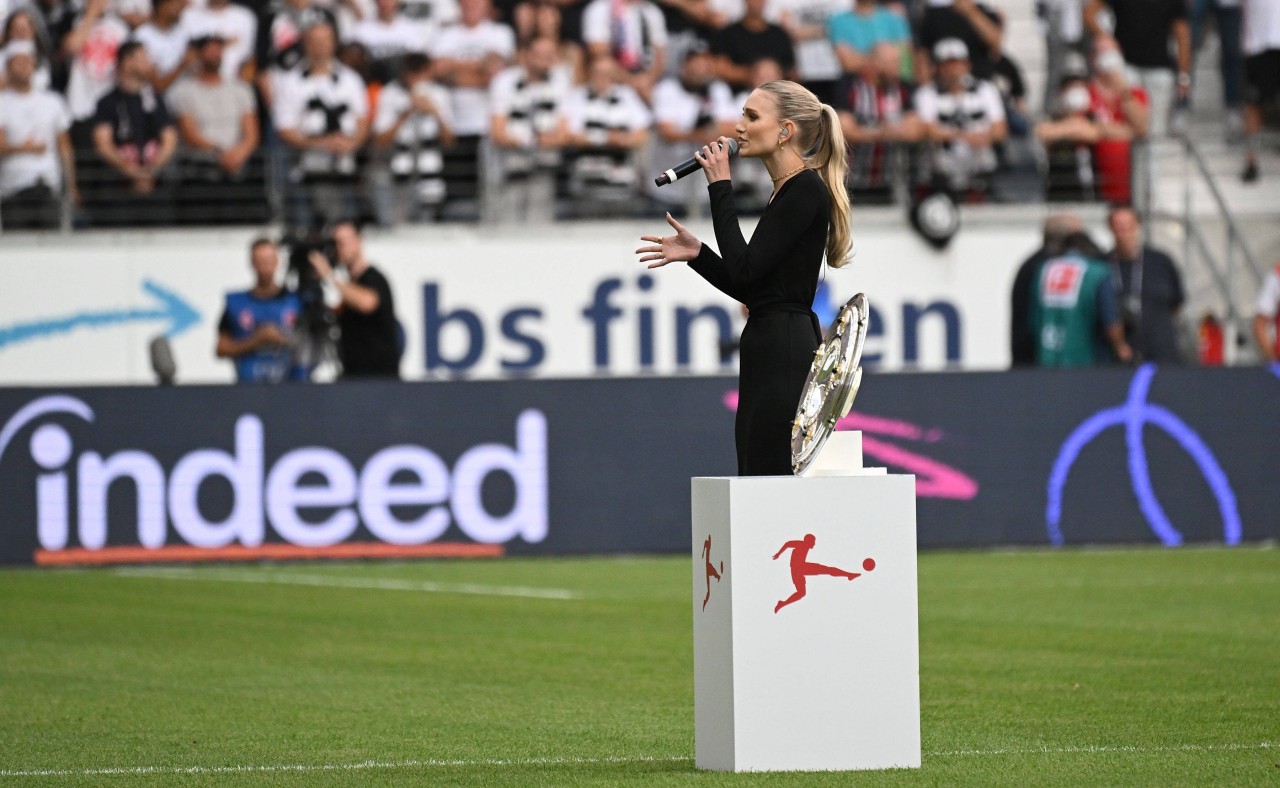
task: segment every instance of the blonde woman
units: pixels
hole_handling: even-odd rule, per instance
[[[850,246],[850,205],[844,184],[847,166],[844,139],[836,112],[803,87],[791,81],[771,81],[760,86],[749,95],[734,133],[743,156],[761,160],[773,181],[773,192],[749,243],[742,236],[732,189],[728,138],[721,137],[717,146],[707,145],[695,154],[708,180],[714,231],[720,250],[718,255],[668,214],[675,236],[643,236],[637,253],[652,269],[683,260],[712,285],[747,306],[750,315],[741,337],[739,402],[735,430],[739,476],[791,475],[790,431],[806,375],[821,337],[818,321],[811,309],[823,260],[836,268],[847,262]]]

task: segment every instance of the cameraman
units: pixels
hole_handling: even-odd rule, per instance
[[[346,269],[346,279],[337,277],[333,266],[323,253],[312,250],[307,257],[317,275],[326,286],[336,289],[340,302],[338,309],[338,324],[340,329],[339,354],[343,368],[342,379],[379,377],[398,379],[402,345],[391,291],[387,279],[366,260],[360,231],[354,222],[339,223],[332,231],[337,264]]]
[[[258,238],[250,244],[251,264],[257,282],[251,290],[228,293],[224,311],[219,324],[216,357],[233,359],[238,381],[244,383],[274,383],[286,380],[308,380],[308,371],[296,362],[293,350],[294,334],[302,309],[298,297],[278,284],[279,253],[275,243],[265,238]]]

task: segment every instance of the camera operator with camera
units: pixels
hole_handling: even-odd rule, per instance
[[[275,242],[265,238],[258,238],[250,245],[251,265],[255,275],[255,286],[249,290],[229,293],[219,325],[216,357],[233,359],[238,381],[244,383],[274,383],[289,380],[308,380],[310,370],[297,359],[295,335],[303,310],[299,297],[278,283],[279,252]]]
[[[338,266],[346,272],[345,278],[339,276],[333,263],[320,251],[311,249],[307,259],[324,286],[336,295],[340,336],[338,346],[343,379],[364,378],[399,378],[399,363],[403,349],[400,328],[395,316],[393,299],[389,283],[383,274],[369,263],[365,256],[360,230],[352,221],[339,223],[333,230],[334,254]]]

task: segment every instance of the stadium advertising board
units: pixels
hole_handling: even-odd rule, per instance
[[[734,379],[722,377],[262,387],[0,389],[0,562],[49,565],[260,558],[461,556],[686,551],[691,477],[732,474]],[[845,428],[862,430],[866,463],[916,475],[920,546],[1039,544],[1233,542],[1280,537],[1280,487],[1274,479],[1280,434],[1280,376],[1263,369],[1192,370],[1144,368],[1075,372],[869,375]]]
[[[570,378],[664,374],[719,375],[734,371],[734,357],[722,358],[721,345],[737,337],[743,322],[740,307],[681,265],[648,272],[632,254],[641,234],[656,231],[652,222],[556,229],[556,235],[434,227],[366,238],[367,255],[388,276],[408,342],[401,372],[408,379]],[[6,236],[3,257],[14,280],[0,292],[0,385],[115,385],[153,382],[147,344],[158,334],[170,337],[181,383],[225,383],[234,377],[230,362],[214,358],[213,348],[225,293],[251,285],[247,259],[251,232],[165,232],[56,238]],[[859,291],[870,293],[873,310],[865,359],[868,367],[886,370],[995,369],[1007,366],[1007,292],[1019,261],[1038,245],[1034,229],[972,228],[943,253],[931,251],[912,233],[874,226],[856,236],[854,264],[825,274],[829,302],[835,307]],[[693,222],[699,232],[711,237],[708,224]]]

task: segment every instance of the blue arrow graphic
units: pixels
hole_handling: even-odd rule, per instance
[[[100,328],[124,323],[159,320],[167,321],[169,325],[165,334],[169,337],[175,337],[198,323],[200,319],[199,313],[181,297],[150,280],[143,280],[143,289],[154,298],[157,303],[155,307],[83,312],[64,317],[52,318],[17,324],[9,327],[0,327],[0,350],[10,345],[72,331],[78,328]]]

